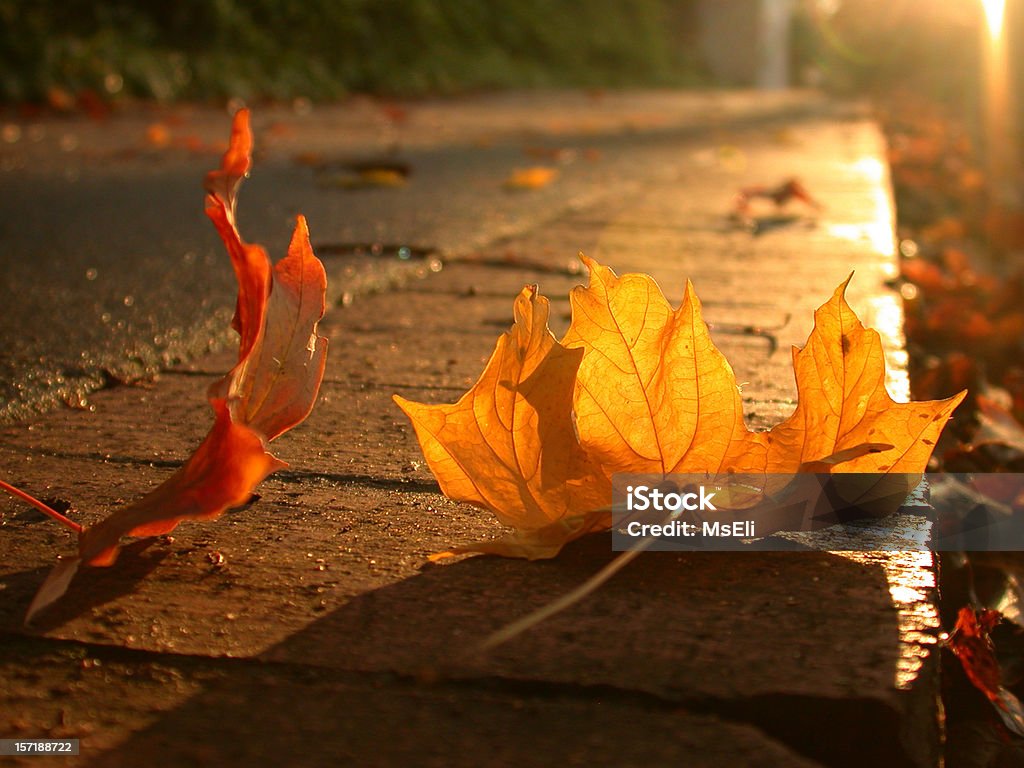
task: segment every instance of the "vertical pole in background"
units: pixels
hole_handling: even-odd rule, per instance
[[[1019,208],[1023,202],[1020,189],[1020,162],[1016,129],[1017,107],[1014,100],[1013,75],[1009,53],[1007,29],[1005,24],[1007,0],[982,0],[985,18],[982,27],[982,66],[983,122],[986,168],[994,195],[992,202],[995,206]]]
[[[759,58],[756,84],[759,89],[766,90],[784,89],[790,85],[790,32],[792,21],[792,0],[760,0],[760,13],[758,39],[758,48]]]

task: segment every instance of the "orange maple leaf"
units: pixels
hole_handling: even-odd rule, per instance
[[[546,303],[531,288],[516,300],[516,326],[500,341],[481,379],[455,406],[427,406],[394,398],[413,421],[426,460],[447,496],[489,509],[505,524],[517,529],[511,539],[460,547],[452,551],[479,551],[530,557],[552,557],[567,540],[610,524],[609,478],[613,473],[666,474],[674,473],[757,474],[769,478],[803,472],[871,473],[871,480],[846,486],[856,498],[900,498],[892,482],[911,484],[913,474],[922,473],[940,432],[964,393],[944,401],[895,404],[885,389],[884,356],[878,332],[864,328],[845,300],[846,281],[815,314],[815,326],[805,347],[793,353],[800,404],[791,416],[769,432],[754,433],[744,424],[741,399],[732,368],[712,341],[693,287],[687,283],[683,304],[674,311],[652,277],[636,273],[617,277],[613,271],[583,256],[591,282],[572,290],[573,321],[560,345],[538,326],[546,321]],[[522,338],[526,298],[545,312],[531,314],[531,334],[550,339],[543,353],[569,356],[554,376],[534,364],[528,376],[498,375],[502,356]],[[514,408],[537,397],[542,392],[545,420],[517,417]],[[557,503],[545,504],[539,516],[534,509],[535,495],[517,492],[542,487]],[[525,466],[508,456],[545,456]],[[884,493],[870,493],[886,477]],[[559,488],[571,477],[573,492]]]
[[[583,352],[573,405],[581,444],[609,474],[620,472],[659,474],[690,472],[748,472],[761,470],[766,451],[763,438],[749,431],[744,424],[741,399],[732,367],[713,343],[692,284],[687,283],[683,305],[674,311],[654,280],[646,274],[627,274],[620,278],[611,270],[581,255],[590,272],[589,286],[578,286],[571,291],[572,323],[562,343]]]
[[[299,216],[287,256],[274,267],[262,247],[244,242],[237,229],[234,212],[238,187],[251,162],[252,141],[248,110],[239,110],[234,119],[231,141],[220,168],[206,175],[206,211],[216,227],[230,255],[238,283],[238,296],[233,324],[239,336],[239,362],[209,389],[209,399],[216,418],[209,434],[181,468],[152,492],[86,529],[63,519],[79,536],[78,555],[62,558],[43,584],[29,607],[26,620],[64,594],[79,565],[109,566],[116,560],[122,536],[154,536],[172,531],[180,521],[214,519],[229,509],[243,505],[266,475],[287,465],[267,451],[267,443],[305,419],[315,402],[326,362],[327,340],[317,335],[316,327],[325,310],[326,275],[323,267],[311,250],[305,219]],[[56,512],[44,510],[61,520]]]

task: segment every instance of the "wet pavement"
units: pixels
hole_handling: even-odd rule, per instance
[[[885,282],[894,275],[893,216],[883,144],[876,124],[850,107],[794,93],[772,104],[752,94],[501,97],[482,108],[474,102],[412,107],[400,123],[360,134],[356,119],[317,111],[303,118],[308,132],[274,133],[274,118],[256,126],[268,145],[258,157],[239,204],[243,234],[281,254],[291,216],[307,216],[333,282],[333,305],[320,328],[332,339],[328,371],[317,407],[307,422],[274,444],[291,467],[268,478],[249,507],[209,524],[184,524],[172,536],[127,550],[115,568],[83,573],[59,603],[27,629],[20,625],[32,595],[56,556],[73,546],[65,533],[14,501],[0,501],[0,735],[82,739],[82,756],[61,764],[934,766],[939,758],[934,570],[930,556],[866,553],[646,553],[592,597],[503,647],[483,655],[476,645],[492,631],[578,585],[613,556],[605,535],[580,540],[551,562],[472,557],[429,566],[427,556],[448,547],[500,533],[489,515],[444,500],[423,464],[411,429],[389,397],[451,402],[476,378],[497,336],[511,321],[511,301],[524,282],[550,297],[556,336],[566,327],[570,287],[582,280],[574,255],[583,251],[618,270],[652,273],[674,303],[692,278],[714,333],[744,392],[748,422],[763,427],[777,422],[794,406],[789,346],[804,342],[813,310],[855,268],[850,298],[866,323],[879,327],[893,368],[890,391],[906,397],[899,302]],[[210,424],[204,389],[231,364],[231,348],[173,365],[165,359],[157,382],[115,386],[89,396],[93,411],[61,408],[0,427],[3,476],[42,498],[71,503],[73,517],[86,523],[162,481],[201,438]],[[163,154],[161,172],[181,182],[140,183],[116,164],[144,165],[143,156],[110,161],[90,198],[141,210],[143,195],[192,208],[195,225],[151,211],[125,253],[150,253],[152,258],[119,260],[97,245],[73,264],[135,265],[102,287],[96,277],[67,273],[69,297],[130,294],[156,318],[166,303],[178,306],[146,328],[145,338],[166,327],[224,346],[195,323],[217,323],[231,302],[225,267],[193,191]],[[798,175],[824,207],[820,213],[796,206],[756,234],[728,216],[737,189]],[[377,153],[405,130],[401,156],[413,170],[408,185],[350,191],[316,184],[339,157]],[[505,191],[502,182],[514,167],[537,165],[537,146],[563,150],[558,180],[537,191]],[[93,221],[117,224],[118,212],[75,204],[82,230],[47,234],[72,250]],[[351,244],[386,244],[380,255],[353,255]],[[431,114],[435,131],[420,139],[411,124]],[[352,119],[349,142],[322,128]],[[399,259],[397,247],[429,247]]]

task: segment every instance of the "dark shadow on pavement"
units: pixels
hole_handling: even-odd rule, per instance
[[[611,559],[608,536],[596,535],[572,544],[558,559],[533,563],[480,556],[426,568],[417,576],[359,596],[252,660],[186,659],[184,674],[203,668],[204,689],[87,765],[104,766],[149,764],[304,765],[506,765],[514,764],[663,765],[806,765],[798,753],[828,766],[908,764],[899,740],[900,716],[892,688],[899,656],[897,622],[883,569],[822,552],[646,553],[585,601],[486,655],[475,648],[491,632],[578,585]]]
[[[81,567],[66,592],[58,601],[35,616],[29,630],[50,631],[91,610],[102,606],[121,596],[132,593],[137,587],[171,552],[166,549],[149,550],[157,539],[142,539],[123,546],[115,568]],[[0,629],[17,629],[22,627],[25,614],[33,597],[46,578],[50,568],[44,567],[8,574],[0,578],[5,599],[0,606]]]

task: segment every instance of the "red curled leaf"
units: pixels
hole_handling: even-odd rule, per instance
[[[247,109],[237,111],[234,119],[230,144],[222,160],[221,168],[207,174],[204,186],[207,192],[205,212],[214,224],[229,254],[238,284],[238,296],[232,326],[240,335],[239,364],[247,358],[261,333],[264,325],[267,301],[271,291],[271,261],[262,246],[245,243],[238,232],[234,214],[240,181],[248,174],[252,142]],[[227,395],[215,392],[211,387],[211,398]]]
[[[208,395],[216,417],[210,433],[181,468],[152,492],[79,533],[79,555],[62,559],[40,589],[30,607],[26,621],[65,592],[79,565],[108,566],[116,560],[122,536],[155,536],[169,532],[184,520],[209,520],[246,503],[255,488],[267,475],[286,465],[267,451],[266,444],[305,419],[316,401],[326,362],[327,339],[317,335],[316,327],[325,310],[326,274],[312,250],[305,219],[299,216],[287,256],[273,268],[263,247],[245,242],[238,231],[234,214],[238,188],[250,165],[252,142],[247,109],[235,115],[230,143],[219,168],[206,176],[206,210],[228,251],[239,287],[233,324],[240,336],[238,364],[210,388]]]
[[[316,328],[325,311],[326,274],[322,265],[312,252],[305,217],[299,216],[287,256],[273,268],[270,296],[267,302],[262,330],[248,352],[225,378],[211,389],[239,402],[238,418],[271,440],[304,420],[313,407],[326,364],[327,339],[317,335]]]
[[[1024,706],[1017,697],[1002,684],[1002,674],[993,643],[989,635],[1002,618],[999,612],[989,609],[977,611],[967,605],[960,609],[954,630],[946,641],[946,645],[959,659],[969,681],[990,700],[1003,723],[1010,731],[1024,737]]]
[[[991,630],[998,621],[998,612],[985,610],[979,615],[972,607],[964,606],[959,611],[955,628],[947,642],[947,646],[960,660],[968,679],[988,698],[994,702],[999,700],[998,692],[1002,684],[1000,669],[989,634]],[[995,614],[995,623],[991,619],[990,614]]]

